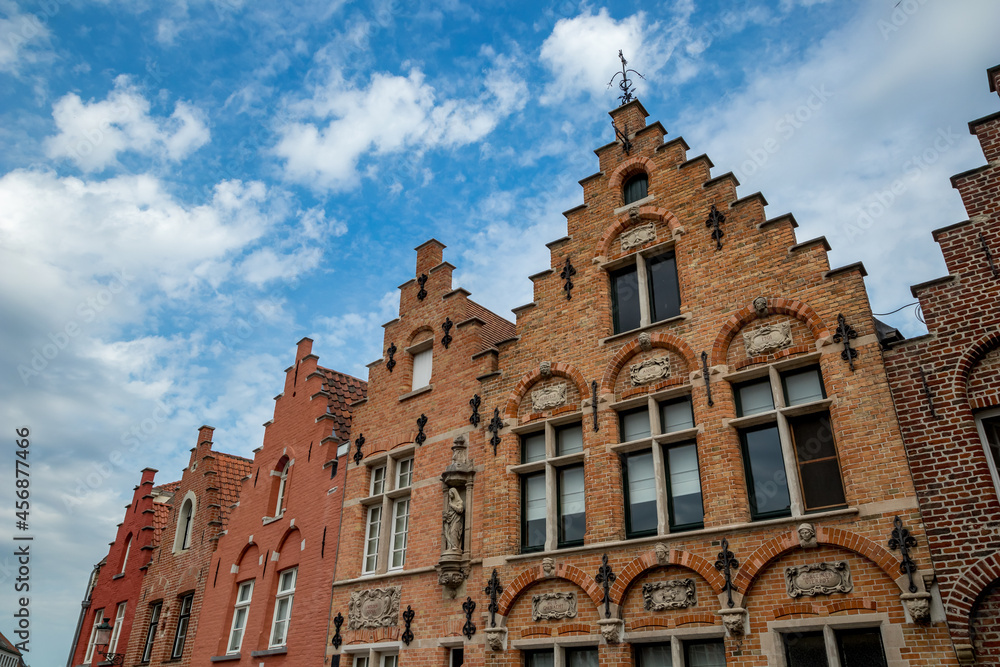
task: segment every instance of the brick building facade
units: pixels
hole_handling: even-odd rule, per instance
[[[243,481],[251,469],[251,460],[212,450],[213,427],[202,425],[181,480],[171,486],[171,496],[161,530],[159,542],[153,549],[135,616],[133,633],[125,651],[125,664],[174,665],[185,667],[191,662],[193,640],[197,631],[212,558],[221,534],[226,528],[231,506],[237,502]]]
[[[970,219],[935,231],[949,275],[912,287],[912,294],[918,298],[929,331],[926,335],[893,344],[885,354],[886,365],[921,507],[951,636],[963,664],[1000,665],[1000,506],[998,465],[1000,457],[1000,214],[1000,112],[969,123],[970,132],[978,137],[988,164],[953,177],[952,184],[960,194]],[[988,70],[990,91],[1000,92],[1000,65]]]

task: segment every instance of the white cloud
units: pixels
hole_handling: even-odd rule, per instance
[[[124,74],[115,79],[114,88],[105,100],[85,102],[76,94],[67,94],[53,105],[53,117],[59,133],[46,139],[47,154],[50,158],[71,160],[85,172],[98,171],[116,164],[119,154],[130,151],[148,155],[158,159],[178,162],[208,142],[210,134],[204,113],[186,102],[178,102],[170,118],[150,116],[150,103]]]
[[[314,91],[312,97],[292,106],[292,112],[304,116],[305,120],[287,122],[278,127],[280,138],[273,152],[285,161],[284,171],[287,178],[323,189],[342,190],[357,184],[362,170],[372,175],[376,170],[373,164],[358,168],[363,156],[378,158],[408,150],[417,154],[438,147],[454,147],[476,142],[492,132],[502,119],[523,107],[527,88],[508,60],[496,59],[483,78],[484,92],[474,99],[438,99],[435,89],[427,83],[422,72],[414,68],[407,77],[377,72],[363,89],[346,81],[336,71],[327,83]]]
[[[27,62],[36,62],[43,57],[34,47],[49,40],[51,34],[48,28],[36,15],[29,13],[22,13],[15,2],[8,0],[1,0],[0,5],[0,72],[18,73],[20,64]]]

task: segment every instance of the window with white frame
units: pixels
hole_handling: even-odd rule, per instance
[[[366,521],[362,573],[367,574],[401,569],[405,566],[411,505],[410,490],[413,483],[414,466],[413,447],[408,447],[390,456],[381,457],[368,464],[370,472],[370,495],[363,502],[366,507]]]
[[[176,552],[189,549],[191,545],[191,538],[193,518],[195,510],[195,499],[193,494],[189,494],[183,500],[179,514],[175,535],[174,550]]]
[[[120,573],[124,573],[127,564],[133,539],[132,534],[128,534],[127,540],[125,549],[121,564]]]
[[[407,349],[412,358],[412,375],[411,390],[419,389],[429,385],[431,380],[432,372],[433,339],[428,339]]]
[[[107,654],[116,653],[118,643],[124,621],[127,602],[121,602],[118,606],[115,620],[107,650]]]
[[[690,396],[671,391],[629,400],[615,406],[619,413],[619,444],[612,447],[622,456],[626,527],[626,535],[631,538],[702,528],[704,518],[696,437],[697,433],[692,410]]]
[[[150,661],[152,650],[154,643],[162,608],[162,601],[155,602],[150,605],[150,613],[146,637],[143,646],[144,646],[142,654],[141,661],[145,663]]]
[[[521,450],[521,464],[512,469],[519,474],[521,483],[521,552],[529,552],[583,545],[586,531],[586,504],[583,437],[582,426],[579,415],[548,421],[540,425],[531,425],[519,431]]]
[[[297,574],[297,566],[280,572],[276,596],[270,643],[271,648],[285,645],[286,641],[295,589]]]
[[[785,662],[785,667],[850,667],[854,665],[862,665],[866,667],[887,667],[887,662],[879,628],[853,628],[837,629],[826,627],[820,630],[805,632],[789,632],[781,635]]]
[[[286,460],[278,472],[278,483],[277,496],[274,509],[274,517],[281,517],[285,508],[285,502],[289,472],[290,472],[291,460]]]
[[[976,414],[976,421],[981,441],[984,447],[988,466],[991,472],[995,488],[1000,492],[1000,407]]]
[[[759,520],[841,508],[847,504],[829,409],[832,401],[827,399],[819,365],[802,366],[799,360],[787,364],[776,364],[729,378],[733,387],[737,416],[730,424],[737,429],[740,439],[752,519]]]
[[[624,260],[616,260],[608,269],[611,292],[613,331],[617,334],[647,326],[680,315],[680,295],[675,254],[673,250],[664,251],[661,244],[647,251],[635,253]]]
[[[104,609],[102,608],[96,610],[93,621],[91,634],[87,646],[84,662],[89,665],[91,663],[95,647],[97,632],[97,627],[101,624],[103,619]]]
[[[171,658],[176,659],[182,657],[189,625],[193,601],[194,593],[189,593],[181,597],[179,604],[179,612],[173,645],[172,644]]]
[[[239,584],[236,602],[234,606],[234,610],[229,641],[227,647],[227,654],[239,653],[241,647],[251,601],[254,584],[252,579]]]

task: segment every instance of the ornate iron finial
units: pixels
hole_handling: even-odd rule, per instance
[[[733,588],[731,576],[731,570],[739,568],[739,562],[734,556],[733,552],[729,550],[729,544],[727,539],[723,538],[721,545],[721,550],[714,565],[717,570],[723,573],[725,580],[725,588],[727,595],[727,603],[729,608],[734,607],[734,602],[732,598],[732,592]]]
[[[490,600],[488,607],[491,617],[491,627],[496,627],[495,615],[499,610],[499,605],[498,600],[504,589],[500,581],[497,570],[494,568],[492,574],[484,591],[489,596]]]
[[[401,636],[401,640],[408,646],[413,641],[414,637],[413,633],[411,629],[411,624],[415,616],[415,613],[409,604],[402,615],[405,625],[405,629]]]
[[[848,361],[851,372],[854,371],[854,360],[858,354],[851,346],[850,341],[857,338],[857,334],[853,327],[849,325],[843,315],[839,313],[838,318],[838,326],[833,338],[834,342],[839,343],[843,343],[844,349],[841,353],[842,360]]]
[[[341,635],[341,628],[345,620],[342,613],[338,612],[337,616],[333,620],[335,627],[335,633],[331,642],[335,649],[339,649],[343,641]]]
[[[707,352],[703,351],[701,354],[702,365],[702,369],[707,395],[707,404],[713,407],[714,403],[711,392],[710,379],[710,371],[708,365],[708,357]]]
[[[501,441],[499,434],[499,432],[503,427],[504,424],[499,412],[498,406],[494,411],[494,414],[487,428],[492,434],[489,443],[492,444],[494,456],[497,452],[497,448]]]
[[[616,578],[616,576],[608,563],[608,556],[605,552],[602,557],[602,565],[598,568],[598,573],[595,579],[596,583],[602,585],[604,596],[603,600],[605,607],[605,618],[611,618],[610,603],[610,596],[609,591]]]
[[[451,322],[450,317],[446,317],[446,321],[442,324],[442,328],[445,333],[444,337],[442,339],[442,343],[446,349],[448,348],[453,339],[450,333],[451,328],[454,326],[452,320]]]
[[[422,300],[426,298],[428,294],[425,289],[425,285],[428,279],[427,274],[421,274],[417,279],[420,288],[417,294],[418,300]]]
[[[725,221],[725,215],[718,211],[713,203],[705,226],[713,230],[711,236],[716,242],[716,250],[722,250],[721,238],[725,235],[721,228],[721,224]]]
[[[618,99],[621,101],[620,107],[634,100],[632,81],[629,77],[629,73],[634,74],[643,80],[644,78],[640,73],[632,69],[627,69],[627,61],[623,55],[622,49],[618,51],[622,66],[622,71],[615,74],[609,82],[608,89],[614,84],[620,74],[622,80],[618,82],[618,86],[622,92]]]
[[[362,448],[365,443],[365,439],[362,433],[358,437],[355,441],[356,451],[353,457],[355,463],[359,465],[363,457]]]
[[[598,392],[598,384],[596,380],[592,380],[591,386],[592,396],[592,404],[593,426],[594,433],[599,431],[598,418],[599,401]]]
[[[463,627],[463,633],[470,642],[476,631],[476,627],[472,620],[472,615],[476,607],[476,603],[469,596],[467,600],[462,604],[462,608],[465,613],[466,621]]]
[[[395,353],[397,352],[397,348],[394,343],[391,343],[388,349],[387,347],[388,360],[386,363],[386,367],[390,373],[392,372],[397,363],[394,358]]]
[[[472,408],[472,413],[469,418],[469,423],[477,428],[481,420],[479,412],[479,408],[481,404],[481,397],[476,393],[469,403]]]
[[[424,427],[426,426],[428,419],[425,414],[421,414],[419,418],[416,421],[418,428],[418,433],[415,439],[415,443],[420,447],[426,440],[426,435],[424,432]]]
[[[909,583],[909,593],[916,593],[918,589],[914,581],[913,573],[917,571],[917,566],[910,556],[910,550],[917,545],[917,541],[904,526],[899,516],[896,516],[893,522],[894,528],[888,541],[888,546],[890,550],[899,550],[901,555],[900,572],[908,575]]]
[[[572,278],[577,272],[575,268],[572,265],[569,257],[567,255],[564,266],[559,276],[565,281],[563,287],[567,300],[571,300],[572,297],[571,292],[574,286]]]

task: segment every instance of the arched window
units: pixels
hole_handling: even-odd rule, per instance
[[[175,535],[174,550],[176,552],[190,549],[193,526],[193,518],[196,508],[196,499],[193,492],[188,492],[183,501],[178,517],[178,521]]]
[[[290,460],[285,460],[283,465],[278,469],[280,473],[279,476],[277,496],[274,513],[275,517],[281,516],[285,508],[285,502],[287,487],[287,483],[291,462]]]
[[[132,536],[130,533],[127,538],[126,545],[123,558],[121,564],[120,573],[124,573],[129,556],[132,540]]]
[[[641,173],[629,178],[625,183],[623,189],[623,198],[626,205],[633,203],[646,197],[648,193],[648,178],[645,173]]]

